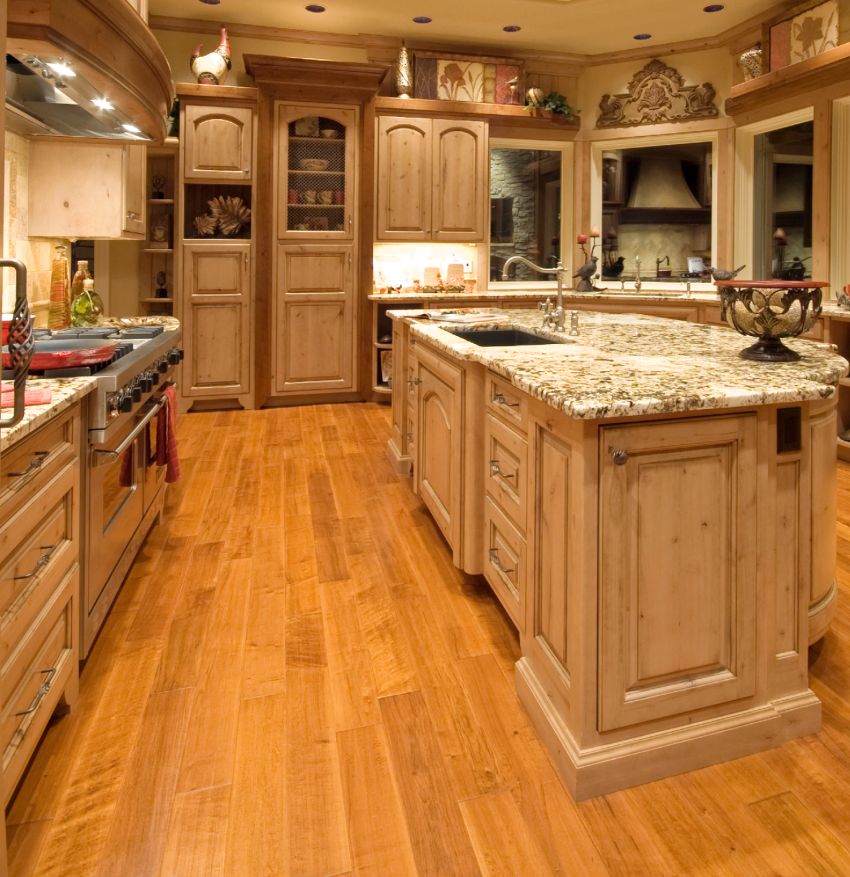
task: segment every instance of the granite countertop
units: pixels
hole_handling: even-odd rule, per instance
[[[472,325],[433,321],[417,321],[403,311],[390,312],[392,316],[410,320],[412,335],[457,359],[478,362],[510,381],[513,385],[576,419],[599,419],[825,399],[833,396],[838,379],[848,374],[848,363],[831,345],[797,339],[784,342],[803,356],[796,363],[759,363],[741,359],[738,353],[754,341],[724,328],[638,315],[586,312],[579,314],[579,337],[541,329],[538,311],[514,310],[494,314],[492,320]],[[449,330],[477,330],[491,328],[516,328],[565,342],[556,345],[498,348],[481,347],[453,335]]]
[[[95,387],[96,379],[92,377],[78,377],[74,378],[50,379],[29,378],[27,386],[33,389],[49,388],[52,392],[52,400],[49,404],[27,406],[22,420],[13,427],[0,430],[0,451],[4,451],[88,394]],[[3,416],[8,417],[11,413],[11,409],[3,409]]]
[[[425,293],[421,292],[383,293],[374,293],[369,296],[369,300],[389,303],[396,302],[400,304],[449,300],[456,301],[467,299],[474,301],[486,300],[505,301],[541,300],[550,296],[554,302],[557,292],[552,289],[525,290],[511,289],[470,293]],[[646,290],[639,293],[632,291],[621,292],[615,289],[608,289],[600,292],[588,293],[577,293],[571,290],[565,290],[564,295],[565,302],[604,301],[609,300],[619,302],[633,300],[646,302],[655,301],[673,301],[707,303],[720,303],[716,291],[692,291],[689,296],[682,290]]]

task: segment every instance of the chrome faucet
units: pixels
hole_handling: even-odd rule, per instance
[[[516,263],[521,263],[541,274],[555,275],[557,283],[557,303],[555,308],[551,309],[551,302],[547,301],[545,307],[541,304],[537,307],[543,311],[543,327],[550,327],[559,332],[565,331],[565,314],[563,296],[564,278],[567,272],[560,260],[555,268],[546,268],[536,265],[521,255],[515,255],[508,258],[503,265],[502,280],[509,280],[509,267]]]
[[[641,260],[639,255],[635,257],[636,270],[636,274],[635,278],[634,285],[635,292],[640,292],[642,286],[641,273]]]

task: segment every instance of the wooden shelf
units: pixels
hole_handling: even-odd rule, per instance
[[[379,384],[372,387],[373,392],[383,395],[392,395],[392,389],[388,386],[383,384]]]
[[[839,385],[842,387],[850,388],[850,377],[847,377],[839,379]]]
[[[150,198],[146,200],[148,204],[152,205],[173,206],[175,203],[175,199],[158,199]]]
[[[171,297],[166,298],[150,297],[144,297],[139,299],[140,303],[151,304],[173,304],[175,300]]]
[[[302,204],[290,204],[286,205],[291,208],[306,209],[344,209],[345,205],[329,204],[312,204],[308,203]]]
[[[381,350],[392,350],[392,343],[382,343],[377,341],[373,343],[376,349]]]
[[[313,137],[292,135],[288,139],[289,142],[305,143],[317,144],[315,143],[333,143],[345,145],[345,137],[333,138]]]
[[[150,248],[145,248],[141,251],[145,254],[169,255],[174,253],[173,248],[164,248],[148,247]]]
[[[288,169],[289,175],[327,176],[345,176],[345,171],[311,171],[299,169]]]

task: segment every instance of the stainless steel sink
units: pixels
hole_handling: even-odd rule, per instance
[[[532,333],[514,329],[496,329],[494,330],[452,330],[452,334],[483,347],[503,347],[541,345],[559,344],[559,341],[538,336]]]

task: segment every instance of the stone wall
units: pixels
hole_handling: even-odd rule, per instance
[[[490,189],[491,199],[502,198],[513,198],[513,242],[491,243],[491,280],[501,280],[501,263],[511,255],[520,254],[539,265],[540,253],[536,236],[537,184],[533,165],[534,153],[528,150],[493,148],[491,152],[490,167]],[[516,266],[511,279],[539,281],[544,278],[520,264]]]

